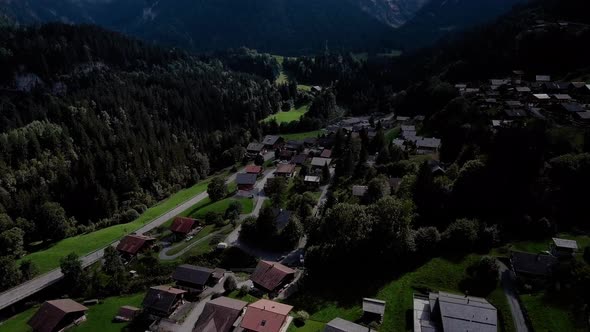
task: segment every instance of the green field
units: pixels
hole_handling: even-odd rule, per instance
[[[534,330],[543,332],[548,331],[558,332],[575,331],[584,331],[585,329],[575,325],[575,318],[573,314],[573,306],[577,295],[570,290],[566,289],[560,291],[551,293],[545,292],[540,292],[532,294],[520,294],[523,306],[527,313],[532,323]],[[494,251],[499,255],[508,255],[509,251],[513,250],[534,253],[540,253],[548,250],[552,239],[548,238],[543,240],[515,242],[509,245]],[[590,236],[584,235],[578,235],[562,233],[555,236],[562,238],[576,240],[581,250],[590,245]]]
[[[352,305],[344,303],[350,303],[349,299],[335,300],[324,300],[320,295],[300,293],[286,302],[295,306],[295,310],[307,310],[310,314],[311,326],[307,329],[303,327],[298,329],[292,328],[291,331],[315,331],[321,323],[326,323],[337,317],[354,321],[362,316],[361,300],[363,296],[377,298],[387,302],[384,320],[378,331],[405,331],[412,330],[412,322],[407,318],[413,307],[413,293],[418,289],[429,289],[435,291],[441,290],[461,294],[459,285],[465,276],[465,268],[482,257],[478,255],[470,255],[466,257],[456,259],[434,258],[414,271],[407,273],[382,287],[376,294],[360,294],[356,289],[350,289],[346,291],[358,297],[358,302],[353,301]],[[507,300],[499,287],[486,298],[497,308],[501,326],[499,331],[513,332],[514,328]]]
[[[323,130],[315,130],[317,131],[304,132],[300,133],[288,134],[281,134],[280,136],[284,138],[286,140],[302,140],[306,138],[315,138],[323,134]]]
[[[78,326],[67,331],[89,331],[112,332],[118,332],[123,330],[127,323],[115,323],[111,321],[115,316],[121,306],[128,305],[140,307],[145,294],[141,293],[132,295],[119,297],[113,297],[105,299],[98,304],[90,307],[87,313],[87,321]],[[40,306],[36,306],[14,316],[0,325],[0,331],[13,332],[27,332],[32,331],[27,322],[37,311]]]
[[[308,104],[295,108],[294,108],[287,112],[280,112],[269,116],[261,122],[266,122],[274,120],[279,124],[283,123],[287,123],[299,120],[303,115],[309,111],[309,104]]]
[[[576,329],[572,312],[567,304],[563,305],[545,297],[544,293],[538,294],[525,294],[520,296],[522,302],[532,323],[533,327],[535,331],[544,332],[550,331],[557,332],[580,331],[584,331],[581,329]]]
[[[182,190],[165,200],[150,208],[137,219],[129,223],[117,225],[106,228],[87,234],[80,235],[62,240],[54,244],[47,249],[24,256],[21,260],[31,260],[39,269],[41,273],[47,272],[51,270],[59,267],[59,260],[70,253],[74,252],[82,256],[106,246],[111,243],[127,234],[132,232],[140,228],[159,216],[163,214],[196,195],[207,190],[208,179],[189,188]]]

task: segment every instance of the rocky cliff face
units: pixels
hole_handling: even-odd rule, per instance
[[[414,17],[415,14],[426,4],[431,0],[354,0],[357,2],[361,9],[368,13],[382,22],[394,27],[399,27]]]

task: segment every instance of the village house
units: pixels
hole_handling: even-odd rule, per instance
[[[447,332],[467,331],[490,332],[498,332],[498,322],[497,309],[485,299],[477,297],[459,295],[443,292],[432,292],[427,295],[414,294],[413,298],[414,318],[414,332],[430,332],[434,331]]]
[[[437,138],[422,138],[416,142],[417,154],[431,154],[436,153],[439,151],[441,144],[441,140]]]
[[[332,159],[328,158],[316,157],[314,157],[311,162],[311,166],[314,168],[322,168],[326,165],[330,166]]]
[[[537,82],[543,83],[546,82],[551,82],[551,76],[549,75],[536,75],[535,80]]]
[[[321,178],[320,176],[305,176],[304,181],[304,183],[311,186],[316,187],[316,188],[320,186]]]
[[[571,257],[575,254],[578,249],[578,245],[576,241],[567,239],[557,238],[552,238],[551,251],[552,255],[556,257]]]
[[[275,173],[276,176],[287,177],[291,177],[293,176],[295,171],[296,165],[292,164],[278,164]]]
[[[122,255],[129,257],[134,257],[139,253],[143,251],[148,250],[155,244],[156,240],[155,238],[142,235],[132,234],[124,237],[119,243],[116,248]]]
[[[277,332],[286,331],[293,318],[288,315],[294,307],[288,305],[264,299],[262,299],[253,303],[246,307],[246,311],[240,324],[240,327],[246,332]]]
[[[294,270],[279,263],[275,262],[261,260],[252,274],[250,279],[251,279],[255,287],[267,293],[276,294],[282,287],[290,282],[294,279],[295,274]]]
[[[332,150],[328,149],[324,149],[321,153],[319,157],[324,158],[331,158],[332,156]]]
[[[511,253],[510,259],[511,267],[520,282],[525,285],[543,285],[552,273],[553,267],[557,264],[558,260],[557,258],[551,255],[520,252],[515,251]]]
[[[161,286],[154,286],[149,289],[142,303],[145,312],[146,312],[150,315],[151,319],[155,319],[169,317],[183,302],[186,291],[168,286],[163,285]]]
[[[292,164],[298,165],[299,166],[303,165],[306,161],[308,156],[304,154],[294,155],[290,162]]]
[[[27,322],[34,332],[54,332],[63,331],[73,325],[78,325],[86,320],[86,312],[88,308],[70,299],[60,299],[58,300],[46,301],[39,309],[31,319]]]
[[[363,311],[363,319],[369,321],[375,321],[379,323],[382,322],[385,311],[386,302],[381,300],[374,299],[368,298],[363,298],[363,305],[362,303]]]
[[[114,316],[114,321],[119,322],[129,322],[134,320],[140,313],[141,309],[136,307],[125,305],[127,306],[124,306],[120,307],[115,317]]]
[[[213,270],[208,268],[191,265],[187,264],[184,264],[177,267],[172,275],[172,279],[176,282],[176,286],[180,289],[185,290],[190,293],[197,293],[201,292],[206,289],[208,285],[212,282],[212,276]]]
[[[268,135],[266,136],[265,136],[262,142],[262,143],[267,150],[274,150],[280,148],[282,144],[284,141],[282,137],[275,135]]]
[[[258,176],[262,174],[263,170],[262,166],[254,165],[247,165],[245,168],[245,173],[250,174],[254,174]]]
[[[250,157],[253,158],[258,155],[264,152],[264,144],[258,143],[250,143],[247,147],[247,152]]]
[[[207,302],[204,307],[202,312],[197,321],[192,332],[229,332],[234,331],[234,328],[248,303],[246,302],[226,297],[218,297]]]
[[[345,320],[341,318],[336,318],[327,323],[327,324],[323,331],[324,332],[376,332],[376,331],[364,326]]]
[[[288,140],[284,146],[284,150],[285,149],[293,151],[302,151],[304,147],[304,145],[303,141],[289,140],[289,142]]]
[[[303,140],[305,146],[308,147],[312,147],[317,145],[318,141],[318,139],[313,137],[308,137]]]
[[[197,224],[197,220],[195,219],[190,218],[186,217],[176,217],[173,222],[170,228],[170,229],[175,236],[179,237],[183,237],[189,234]]]
[[[239,190],[246,191],[250,191],[254,189],[257,179],[257,174],[241,173],[240,173],[236,175],[236,182],[238,189]]]

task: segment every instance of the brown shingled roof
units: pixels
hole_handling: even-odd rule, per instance
[[[141,235],[132,234],[127,236],[121,240],[116,249],[121,252],[130,254],[135,256],[148,242],[155,241],[155,238]]]
[[[255,270],[250,279],[256,284],[268,291],[271,292],[281,285],[288,276],[293,275],[295,271],[279,263],[261,260],[258,264]]]
[[[280,164],[277,166],[276,173],[279,174],[291,174],[295,171],[296,165],[292,164]]]
[[[191,218],[183,217],[176,217],[170,229],[172,232],[184,234],[188,234],[194,226],[196,222],[196,220]]]
[[[78,313],[81,317],[88,308],[70,299],[61,299],[59,300],[54,300],[45,302],[36,313],[27,323],[32,327],[34,331],[43,332],[51,332],[60,330],[64,327],[72,323],[64,319],[70,314]],[[78,318],[72,317],[72,321]]]

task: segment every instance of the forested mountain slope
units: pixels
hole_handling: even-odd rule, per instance
[[[6,227],[18,226],[24,230],[27,242],[34,240],[59,239],[93,227],[130,221],[150,205],[183,187],[193,184],[207,176],[211,170],[233,164],[243,158],[243,146],[252,136],[260,135],[256,128],[258,121],[279,110],[281,98],[275,86],[262,78],[229,72],[219,63],[210,65],[200,62],[185,54],[147,46],[134,40],[91,26],[80,27],[56,24],[36,28],[20,29],[3,28],[0,34],[0,152],[0,216],[10,221]]]

